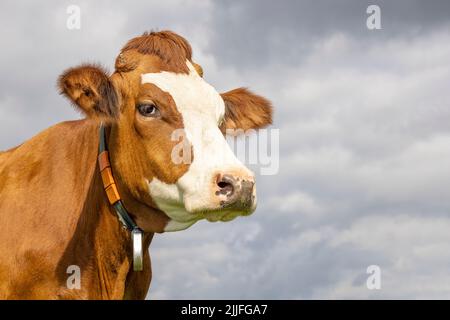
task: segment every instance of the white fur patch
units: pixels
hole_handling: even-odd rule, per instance
[[[141,75],[142,83],[152,83],[172,96],[183,119],[185,133],[193,148],[193,161],[190,165],[189,170],[180,178],[176,184],[169,185],[154,178],[149,184],[149,190],[152,197],[160,209],[166,213],[174,222],[167,226],[167,231],[173,231],[186,228],[202,218],[206,218],[211,221],[222,220],[231,220],[240,213],[222,211],[215,213],[209,211],[218,209],[220,201],[213,196],[216,184],[215,175],[220,172],[239,171],[252,176],[251,172],[235,157],[218,127],[219,122],[223,119],[225,108],[224,102],[219,93],[198,75],[191,63],[186,61],[191,73],[187,74],[180,74],[169,72],[149,73]]]

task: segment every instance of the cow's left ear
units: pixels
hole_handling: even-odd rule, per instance
[[[245,88],[239,88],[221,94],[222,97],[225,103],[225,112],[224,121],[221,127],[222,133],[227,129],[241,129],[245,131],[249,129],[257,129],[262,128],[272,123],[272,103],[265,98],[255,94]]]
[[[117,118],[119,114],[118,97],[115,89],[110,79],[105,70],[96,65],[85,64],[80,66],[68,69],[58,78],[58,85],[61,94],[65,95],[73,104],[89,118],[100,118],[105,119]]]

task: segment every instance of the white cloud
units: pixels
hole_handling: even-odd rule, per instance
[[[450,221],[443,216],[450,206],[448,185],[450,150],[450,130],[448,126],[450,99],[444,87],[450,82],[450,55],[441,53],[450,50],[450,33],[440,30],[410,41],[395,39],[386,42],[362,43],[347,34],[335,34],[317,43],[310,55],[296,65],[277,66],[277,82],[263,74],[272,74],[274,66],[269,64],[245,76],[274,100],[277,112],[281,113],[275,125],[281,129],[282,154],[279,177],[260,177],[260,208],[251,219],[261,223],[261,231],[256,243],[243,244],[248,253],[244,261],[254,267],[234,273],[219,263],[215,267],[227,270],[218,287],[223,292],[213,297],[296,298],[378,298],[450,297],[446,269],[450,262],[448,230]],[[366,267],[371,264],[380,264],[383,274],[382,291],[371,291],[366,288]],[[230,264],[240,263],[235,251],[229,250],[227,258]],[[197,288],[195,296],[207,298],[210,289]],[[246,280],[241,286],[232,281],[243,274]],[[235,75],[219,64],[218,69],[234,79]],[[207,261],[202,270],[215,268]],[[192,297],[190,292],[176,297]],[[221,233],[231,226],[220,226]]]
[[[339,20],[347,10],[354,18],[355,8],[336,9],[341,14],[327,22],[316,16],[324,10],[308,11],[303,5],[283,12],[264,11],[268,4],[260,5],[249,13],[247,4],[236,4],[226,10],[212,1],[179,1],[117,3],[76,1],[84,11],[81,32],[71,32],[65,29],[65,4],[35,5],[26,11],[11,5],[0,13],[0,20],[9,26],[3,29],[0,87],[0,148],[9,148],[56,122],[79,117],[56,92],[54,84],[58,75],[66,68],[85,61],[99,61],[111,67],[119,50],[128,39],[152,28],[176,30],[193,44],[195,60],[204,67],[206,79],[223,91],[245,85],[271,99],[275,106],[275,127],[280,128],[281,147],[280,172],[277,176],[258,176],[259,207],[254,215],[225,224],[199,223],[190,229],[179,233],[156,235],[151,247],[153,278],[149,297],[154,299],[169,298],[442,298],[450,298],[449,218],[450,98],[448,87],[450,80],[450,33],[447,25],[428,27],[413,35],[407,28],[389,29],[389,24],[384,24],[382,33],[368,33],[357,28],[358,24]],[[377,263],[382,269],[382,291],[369,291],[365,286],[366,266]]]
[[[372,260],[374,264],[379,264],[382,271],[382,290],[376,294],[381,297],[394,298],[425,298],[435,297],[450,298],[450,286],[448,281],[450,277],[446,271],[450,257],[450,236],[448,232],[450,225],[450,219],[446,217],[426,217],[414,215],[401,214],[394,216],[381,216],[377,215],[365,217],[357,220],[349,227],[338,233],[327,245],[332,249],[338,250],[344,246],[352,246],[371,253],[375,255],[379,254],[384,257],[384,261],[377,262],[376,258]],[[348,278],[340,282],[335,286],[322,290],[319,294],[335,298],[370,297],[373,293],[359,283],[354,283],[358,275],[356,269],[353,274],[349,274]]]

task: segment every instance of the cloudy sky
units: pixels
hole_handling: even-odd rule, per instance
[[[254,215],[227,223],[199,223],[184,231],[156,236],[151,246],[153,277],[148,299],[190,298],[279,299],[346,298],[450,298],[450,1],[344,1],[212,1],[208,0],[122,1],[2,1],[0,5],[0,33],[2,41],[0,58],[0,150],[15,146],[54,123],[80,117],[55,90],[56,77],[66,68],[84,62],[101,62],[111,70],[115,56],[126,41],[146,30],[171,29],[186,37],[194,47],[194,59],[204,67],[206,79],[221,92],[244,85],[272,100],[276,109],[274,127],[280,130],[279,174],[258,177],[259,208]],[[81,30],[68,30],[66,9],[71,3],[81,7]],[[366,9],[371,3],[381,7],[381,30],[368,30]],[[381,290],[369,290],[366,285],[368,265],[381,267]]]

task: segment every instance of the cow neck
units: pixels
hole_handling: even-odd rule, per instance
[[[142,271],[143,267],[143,261],[142,238],[143,232],[137,225],[127,211],[121,199],[113,174],[110,159],[106,138],[106,132],[104,124],[101,122],[99,130],[99,147],[98,162],[102,180],[103,187],[106,193],[110,205],[114,208],[119,220],[125,228],[131,232],[131,236],[133,249],[133,271]]]

